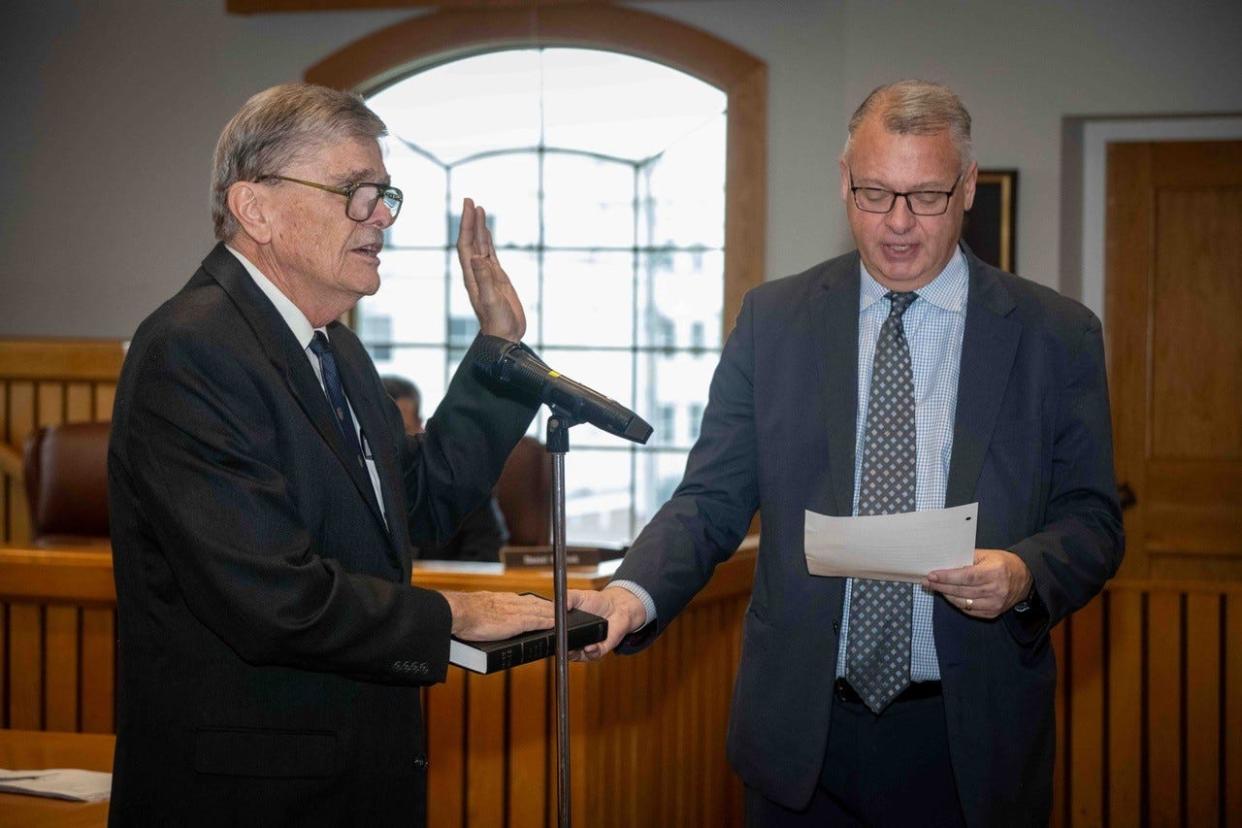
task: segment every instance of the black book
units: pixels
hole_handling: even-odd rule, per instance
[[[488,642],[469,642],[453,637],[450,646],[450,662],[471,671],[484,674],[496,672],[555,655],[555,629],[526,632],[504,640]],[[602,641],[607,635],[608,625],[606,619],[578,609],[567,612],[568,644],[571,651]]]

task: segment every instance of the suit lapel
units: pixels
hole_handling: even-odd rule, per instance
[[[817,304],[813,317],[818,349],[816,362],[820,378],[819,384],[827,417],[830,471],[834,498],[839,516],[852,514],[853,499],[858,385],[857,369],[858,351],[859,258],[856,254],[844,257],[824,274],[822,289],[814,300]]]
[[[382,523],[369,475],[357,462],[341,436],[326,396],[310,365],[308,358],[277,310],[258,287],[242,265],[221,243],[217,245],[203,262],[204,268],[226,291],[259,340],[269,359],[286,380],[289,389],[320,435],[329,445],[377,519]]]
[[[342,381],[356,416],[371,448],[378,472],[389,533],[390,549],[394,556],[394,561],[403,565],[409,555],[401,555],[402,548],[408,545],[402,527],[404,509],[400,477],[394,461],[398,450],[391,442],[391,428],[385,421],[383,410],[384,401],[378,397],[377,384],[365,380],[369,358],[355,338],[337,321],[328,326],[330,339],[336,350]]]
[[[1015,305],[1006,288],[989,268],[967,250],[970,281],[962,349],[952,452],[946,494],[946,507],[972,502],[988,445],[1008,381],[1022,330],[1020,322],[1008,317]]]

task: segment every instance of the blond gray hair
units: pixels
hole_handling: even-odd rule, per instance
[[[852,115],[848,127],[848,135],[842,156],[847,159],[855,132],[870,115],[878,114],[886,130],[896,134],[932,135],[947,131],[958,153],[962,171],[968,169],[973,160],[973,148],[971,138],[971,117],[958,95],[945,85],[919,80],[904,80],[878,87],[872,91]]]
[[[378,139],[387,133],[385,125],[357,94],[305,83],[288,83],[269,88],[251,97],[225,127],[216,145],[213,162],[211,208],[215,237],[226,242],[241,228],[227,205],[228,189],[238,181],[254,181],[266,175],[276,174],[297,160],[301,154],[327,142],[351,139]]]

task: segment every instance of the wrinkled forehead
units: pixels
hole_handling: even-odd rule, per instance
[[[343,137],[329,136],[310,143],[296,156],[294,163],[309,172],[314,172],[346,183],[355,181],[388,182],[388,176],[379,142],[375,139],[366,137]]]

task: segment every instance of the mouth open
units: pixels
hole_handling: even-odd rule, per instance
[[[892,260],[906,260],[915,257],[919,251],[920,245],[916,243],[897,244],[887,243],[882,245],[885,255]]]
[[[383,247],[382,241],[369,244],[354,248],[351,252],[373,260],[379,262],[379,254]]]

